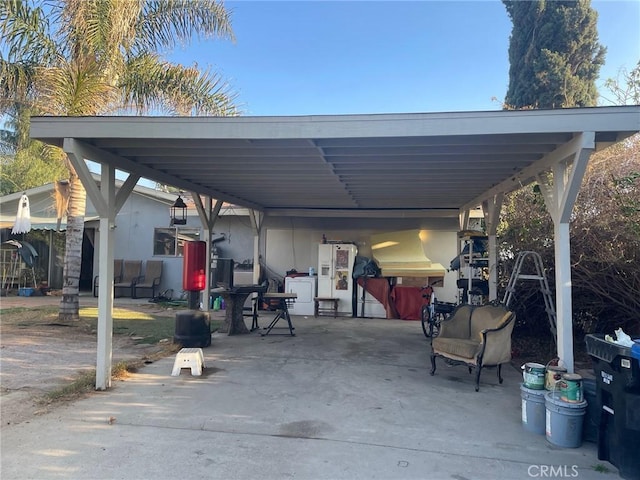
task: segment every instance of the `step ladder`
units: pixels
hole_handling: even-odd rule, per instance
[[[540,256],[537,252],[529,251],[522,251],[517,255],[513,271],[509,280],[502,303],[508,308],[513,298],[517,283],[522,280],[532,281],[538,281],[545,303],[545,308],[548,318],[551,331],[555,342],[557,335],[557,318],[555,306],[544,270],[542,260]],[[528,266],[532,261],[535,273],[523,273],[526,260],[529,259]]]

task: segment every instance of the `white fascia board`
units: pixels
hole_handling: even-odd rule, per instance
[[[620,106],[565,109],[434,113],[341,115],[269,117],[79,117],[32,117],[31,122],[31,137],[55,144],[65,137],[80,139],[86,138],[195,139],[264,139],[378,137],[443,136],[470,135],[492,135],[524,133],[572,132],[576,131],[629,132],[640,131],[640,106]]]
[[[264,214],[271,217],[283,217],[328,218],[390,218],[394,219],[405,218],[456,218],[458,215],[458,209],[429,209],[407,210],[399,209],[395,210],[391,209],[381,210],[359,209],[311,209],[280,208],[276,209],[265,209]]]

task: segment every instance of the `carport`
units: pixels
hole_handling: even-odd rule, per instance
[[[105,246],[98,266],[105,278],[113,278],[113,248],[112,235],[116,214],[138,179],[143,177],[193,192],[204,228],[210,234],[223,201],[250,208],[255,237],[254,255],[258,255],[258,240],[264,216],[351,218],[355,225],[362,218],[403,218],[458,217],[461,230],[468,227],[469,212],[481,205],[489,237],[490,263],[490,298],[496,298],[496,228],[504,194],[536,181],[540,184],[554,227],[558,355],[572,371],[573,359],[569,225],[572,208],[591,154],[640,131],[640,106],[547,110],[279,117],[33,117],[30,136],[65,149],[100,216],[100,244]],[[110,386],[113,291],[110,282],[100,282],[96,389],[105,389]],[[93,180],[84,160],[101,163],[102,181],[99,188]],[[128,178],[116,193],[115,188],[115,169],[130,173]]]

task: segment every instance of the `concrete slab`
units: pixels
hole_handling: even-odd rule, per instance
[[[174,356],[155,362],[107,392],[100,392],[26,423],[3,427],[0,472],[3,479],[40,478],[86,479],[115,478],[137,479],[202,478],[247,479],[506,479],[564,477],[600,480],[618,478],[615,467],[597,459],[596,444],[586,443],[574,450],[552,446],[543,436],[527,432],[521,425],[520,371],[513,367],[504,369],[505,383],[499,386],[494,368],[483,372],[479,393],[474,391],[474,379],[463,366],[450,367],[439,361],[436,376],[429,376],[429,347],[418,322],[370,319],[293,317],[297,336],[260,336],[260,331],[233,337],[215,334],[211,347],[203,349],[207,368],[199,378],[184,368],[179,376],[171,377]],[[601,464],[614,474],[604,475],[595,470]],[[271,318],[264,312],[259,321],[265,327]]]

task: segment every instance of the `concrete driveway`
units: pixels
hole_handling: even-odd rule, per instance
[[[521,423],[520,371],[513,367],[505,368],[503,385],[497,383],[495,368],[483,372],[479,393],[474,391],[474,380],[465,367],[449,367],[439,361],[436,376],[429,376],[429,348],[417,322],[369,319],[293,317],[297,336],[260,336],[259,332],[232,337],[215,334],[211,347],[204,349],[206,368],[202,377],[194,377],[185,368],[179,377],[170,376],[175,356],[155,362],[107,392],[100,392],[29,422],[2,428],[1,475],[3,479],[37,478],[74,479],[186,479],[209,478],[232,479],[515,479],[565,477],[606,480],[619,478],[613,465],[597,459],[596,444],[586,443],[576,450],[552,446],[543,436],[526,431]],[[271,318],[264,312],[259,321],[265,327]],[[605,466],[610,473],[600,473],[597,466]]]

